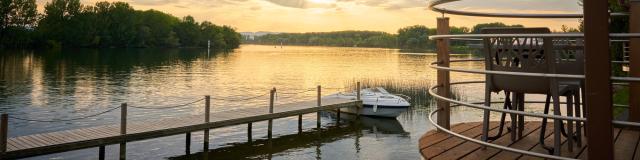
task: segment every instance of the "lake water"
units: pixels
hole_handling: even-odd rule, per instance
[[[321,85],[325,95],[345,90],[339,88],[353,88],[357,81],[368,87],[381,86],[392,92],[411,96],[412,107],[395,119],[363,118],[356,120],[346,115],[337,127],[335,117],[329,113],[322,113],[322,131],[319,136],[315,130],[315,113],[303,116],[304,133],[297,135],[297,117],[274,120],[274,148],[265,148],[266,122],[254,123],[253,132],[254,143],[247,143],[246,125],[241,125],[211,130],[210,154],[218,159],[420,159],[417,144],[421,135],[433,128],[426,116],[434,108],[432,99],[428,95],[427,90],[436,80],[436,71],[427,66],[436,59],[435,54],[411,53],[402,53],[394,49],[280,46],[243,45],[238,49],[228,52],[209,52],[205,49],[129,49],[41,51],[4,51],[0,56],[0,111],[20,118],[42,120],[60,120],[88,116],[127,103],[131,106],[163,106],[186,103],[202,98],[206,95],[225,100],[212,100],[213,112],[249,107],[267,110],[268,95],[244,101],[233,101],[232,99],[264,95],[273,87],[277,88],[279,94],[278,103],[283,103],[315,99],[315,91],[289,95],[285,93],[297,93]],[[184,155],[184,135],[179,135],[128,143],[127,158],[132,159],[195,159],[202,154],[202,132],[193,132],[191,155]],[[119,110],[81,120],[61,122],[34,122],[10,119],[9,137],[85,127],[119,123]],[[203,103],[197,103],[183,108],[160,110],[129,109],[129,122],[203,114]],[[29,158],[34,159],[97,159],[97,147],[80,150]],[[480,120],[481,112],[464,108],[455,108],[452,114],[454,122]],[[483,95],[482,86],[471,85],[455,88],[454,93],[468,95]],[[473,80],[483,80],[484,75],[462,74],[452,74],[452,81]],[[118,145],[111,145],[107,147],[107,159],[117,159]],[[483,68],[483,63],[469,62],[454,65],[466,68]],[[472,55],[458,55],[453,58],[468,58]],[[462,99],[478,99],[473,96]]]

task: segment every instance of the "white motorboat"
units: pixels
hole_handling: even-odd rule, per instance
[[[369,88],[361,90],[361,98],[363,102],[363,107],[359,112],[357,108],[344,108],[340,110],[343,112],[368,116],[372,116],[394,118],[398,116],[403,112],[406,111],[410,104],[404,97],[409,98],[402,95],[395,95],[388,92],[382,88],[379,87],[375,88]],[[328,95],[339,98],[352,99],[356,99],[356,92],[341,93],[343,92],[331,95]]]

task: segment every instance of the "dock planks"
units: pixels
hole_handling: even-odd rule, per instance
[[[425,159],[498,159],[502,160],[515,159],[521,160],[528,159],[540,159],[542,158],[528,156],[517,153],[501,150],[489,147],[484,149],[478,144],[471,142],[467,142],[459,138],[440,132],[433,130],[424,134],[420,140],[419,146],[420,152]],[[490,143],[498,144],[504,146],[541,153],[548,153],[538,142],[540,131],[541,122],[534,121],[530,121],[525,123],[525,128],[522,139],[512,142],[508,132],[503,132],[503,136],[494,141],[490,141]],[[628,160],[635,159],[639,159],[640,131],[628,129],[615,128],[613,132],[615,141],[614,150],[616,160],[621,159]],[[481,132],[481,122],[466,122],[453,125],[451,130],[458,133],[474,138],[479,139],[479,135],[475,134]],[[567,142],[565,137],[561,140],[563,144],[562,149],[562,156],[580,159],[588,159],[587,154],[587,148],[586,139],[583,135],[583,142],[582,146],[578,146],[574,143],[573,153],[568,151]],[[553,123],[548,123],[545,135],[545,142],[548,146],[553,143]],[[496,122],[491,123],[492,129],[490,132],[496,133]]]
[[[276,104],[274,108],[274,113],[268,113],[268,107],[239,109],[219,112],[214,112],[210,114],[211,119],[209,123],[204,122],[205,115],[198,115],[157,120],[130,122],[127,123],[127,135],[120,135],[120,125],[108,125],[38,134],[15,137],[8,138],[7,152],[0,159],[9,158],[17,158],[34,156],[100,146],[168,136],[203,130],[255,122],[288,117],[317,112],[323,110],[333,110],[338,108],[355,107],[361,105],[362,101],[334,98],[322,98],[322,106],[317,106],[317,100],[299,102],[284,104]]]

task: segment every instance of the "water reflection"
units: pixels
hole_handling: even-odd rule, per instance
[[[321,85],[325,88],[340,88],[355,89],[355,82],[362,82],[363,87],[383,87],[392,92],[411,96],[412,107],[400,115],[395,122],[360,121],[350,122],[335,128],[331,117],[323,117],[323,126],[328,127],[327,138],[323,135],[318,142],[310,135],[301,139],[297,135],[297,118],[276,119],[274,134],[282,136],[277,144],[286,144],[272,152],[241,148],[263,143],[263,137],[254,137],[257,141],[253,144],[246,144],[246,126],[234,126],[212,130],[212,154],[219,156],[224,153],[245,153],[249,151],[268,153],[275,159],[419,159],[419,155],[415,149],[419,136],[431,128],[426,119],[433,101],[426,91],[435,81],[435,70],[428,68],[428,64],[436,59],[434,54],[404,54],[392,49],[323,47],[294,47],[274,48],[270,46],[246,45],[231,52],[215,52],[207,53],[206,49],[116,49],[94,50],[85,49],[54,51],[3,51],[0,55],[0,111],[19,117],[35,119],[67,119],[100,112],[123,103],[146,106],[178,104],[202,98],[205,94],[214,97],[252,97],[267,93],[270,88],[275,87],[281,92],[298,92]],[[10,137],[106,124],[116,124],[119,120],[119,112],[114,112],[89,119],[68,122],[40,123],[11,120],[9,131]],[[182,135],[129,143],[128,157],[134,159],[158,159],[168,157],[184,158],[184,140]],[[149,110],[129,109],[130,122],[154,119],[175,118],[187,115],[198,115],[203,113],[203,104],[195,104],[189,107],[171,110]],[[242,108],[267,109],[268,96],[245,101],[213,100],[212,112]],[[84,159],[97,156],[95,151],[89,149],[32,158],[37,159],[53,158]],[[284,103],[316,99],[315,91],[278,98],[277,103]],[[452,79],[456,81],[483,79],[481,75],[453,74]],[[304,115],[304,128],[315,128],[315,115]],[[194,133],[192,152],[201,148],[202,133]],[[468,120],[477,116],[453,111],[454,120]],[[254,123],[254,135],[264,135],[266,124]],[[453,91],[472,95],[483,89],[466,88]],[[483,67],[477,63],[451,64],[461,67]],[[342,90],[325,89],[322,95],[328,95]],[[265,158],[258,154],[244,158]],[[454,58],[464,58],[470,55],[458,55]],[[108,152],[118,152],[107,147]],[[305,141],[300,143],[287,141]]]
[[[359,117],[349,114],[341,114],[341,125],[336,125],[337,118],[335,112],[321,112],[322,117],[328,119],[333,120],[331,126],[323,127],[320,133],[317,129],[312,129],[302,132],[279,136],[272,139],[272,147],[269,147],[269,141],[266,139],[260,139],[255,141],[249,142],[231,143],[224,147],[213,149],[208,152],[209,157],[215,157],[219,159],[269,159],[273,158],[273,154],[285,154],[289,151],[301,148],[316,148],[316,159],[321,159],[322,151],[319,147],[326,143],[330,143],[345,139],[349,139],[356,138],[353,145],[358,153],[361,147],[360,140],[365,135],[362,133],[373,134],[377,139],[383,135],[392,135],[396,134],[399,137],[409,138],[408,133],[403,128],[399,121],[395,119],[384,118]],[[203,157],[204,151],[192,154],[173,157],[168,159],[198,159]]]

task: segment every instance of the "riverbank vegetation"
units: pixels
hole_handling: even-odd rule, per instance
[[[435,50],[435,41],[428,39],[429,35],[436,35],[436,28],[431,28],[421,25],[414,25],[401,28],[394,34],[385,32],[371,31],[346,31],[324,32],[294,33],[287,33],[269,34],[261,36],[257,36],[252,38],[248,37],[243,38],[243,43],[270,45],[295,45],[318,46],[360,47],[391,48],[398,48],[407,51],[426,52]],[[455,34],[459,34],[478,33],[481,28],[490,27],[524,27],[521,25],[509,25],[499,22],[489,23],[477,24],[471,28],[451,26],[450,33]],[[451,41],[451,48],[453,52],[462,53],[467,53],[471,50],[467,45],[468,42],[460,41]]]
[[[91,48],[144,48],[207,47],[207,43],[211,40],[211,47],[215,49],[231,49],[239,47],[241,36],[232,27],[216,25],[208,21],[196,22],[193,17],[187,16],[181,19],[166,13],[155,10],[136,10],[125,2],[98,2],[94,5],[82,5],[79,0],[53,0],[45,5],[43,14],[38,14],[35,0],[3,0],[0,5],[0,48],[35,48],[40,47]]]

